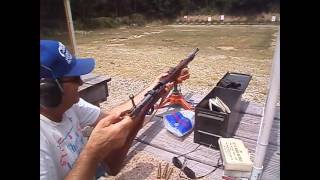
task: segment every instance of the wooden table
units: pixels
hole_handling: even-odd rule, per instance
[[[193,142],[193,132],[185,137],[179,138],[170,133],[164,128],[164,124],[162,120],[163,115],[175,109],[171,107],[172,108],[165,108],[159,111],[155,117],[140,130],[133,145],[130,150],[129,154],[135,151],[144,151],[168,162],[171,162],[172,157],[188,152],[196,148],[199,145]],[[251,159],[254,160],[255,150],[261,121],[263,114],[263,106],[256,103],[241,101],[241,119],[240,124],[235,134],[235,138],[243,140],[245,145],[251,154]],[[262,177],[263,180],[275,180],[280,179],[280,107],[276,107],[276,113],[272,128],[266,155],[264,162],[264,171]],[[188,167],[192,167],[197,176],[203,175],[211,171],[216,164],[220,155],[219,151],[204,146],[200,146],[197,151],[187,155],[188,161]],[[221,179],[222,174],[222,170],[218,169],[207,177],[207,179]],[[196,103],[200,101],[203,97],[203,96],[192,95],[188,94],[185,99],[193,100]]]
[[[111,79],[110,77],[98,75],[90,73],[90,74],[85,75],[81,76],[82,79],[84,83],[79,88],[80,97],[89,102],[99,107],[99,103],[103,101],[106,101],[108,96],[109,96],[108,91],[108,85],[107,83],[112,80]]]

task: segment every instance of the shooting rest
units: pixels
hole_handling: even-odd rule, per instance
[[[185,109],[188,110],[194,110],[194,108],[186,101],[181,93],[178,89],[177,87],[177,83],[174,83],[174,89],[173,89],[171,94],[162,102],[164,103],[162,103],[155,108],[158,109],[159,109],[164,107],[168,105],[179,105]]]

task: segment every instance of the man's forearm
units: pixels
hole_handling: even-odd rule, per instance
[[[133,141],[136,136],[138,132],[142,127],[142,123],[138,122],[137,122],[133,128],[131,129],[125,144],[124,146],[118,149],[112,151],[103,161],[107,170],[108,175],[115,175],[121,170],[123,162],[129,150],[132,145]],[[144,97],[144,95],[154,87],[154,86],[158,83],[154,82],[147,88],[134,97],[134,101],[136,104],[141,101]],[[128,100],[128,101],[122,104],[111,110],[111,111],[122,112],[131,108],[132,108],[132,104],[131,100]],[[143,121],[143,119],[140,120]]]
[[[141,126],[137,124],[131,131],[130,134],[129,134],[125,144],[123,147],[112,151],[103,161],[107,169],[107,173],[114,176],[121,170],[123,163],[124,159],[125,159],[127,154],[129,150],[132,145],[133,141],[136,136],[138,132],[141,128]]]
[[[65,178],[65,180],[85,180],[92,179],[95,175],[97,166],[99,161],[98,160],[98,159],[93,156],[93,153],[92,153],[85,147],[81,153],[80,154],[80,155],[72,169],[67,175]]]

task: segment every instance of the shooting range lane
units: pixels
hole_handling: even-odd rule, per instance
[[[193,132],[182,138],[179,138],[173,135],[164,128],[164,124],[162,121],[162,116],[175,109],[168,107],[159,110],[154,118],[139,131],[137,138],[130,150],[129,154],[134,151],[151,153],[153,156],[171,163],[172,157],[189,152],[195,149],[199,145],[193,142]],[[241,115],[240,113],[241,120],[238,128],[235,134],[235,138],[243,140],[245,145],[249,150],[253,162],[254,158],[254,155],[261,121],[263,113],[263,106],[255,103],[241,101]],[[280,107],[277,107],[275,117],[264,163],[264,172],[262,178],[264,180],[271,180],[280,179]],[[188,157],[188,166],[199,176],[211,171],[216,164],[220,154],[219,150],[215,150],[201,145],[196,151],[185,156]],[[220,179],[223,171],[219,169],[212,173],[204,179]],[[184,97],[188,97],[195,102],[199,102],[199,98],[202,99],[202,97],[195,95],[187,95]]]

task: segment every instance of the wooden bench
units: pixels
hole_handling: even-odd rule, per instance
[[[168,132],[165,128],[162,119],[163,115],[173,110],[178,110],[171,107],[160,110],[155,117],[140,130],[129,152],[128,157],[130,156],[130,153],[139,152],[147,152],[156,157],[171,163],[172,158],[175,156],[180,155],[195,149],[199,145],[193,142],[193,132],[183,138],[179,138]],[[241,139],[249,150],[252,160],[254,160],[255,151],[260,125],[263,114],[263,106],[260,104],[242,101],[241,104],[240,124],[235,134],[235,138]],[[268,146],[264,162],[264,171],[262,177],[263,180],[276,180],[280,179],[280,107],[276,107],[276,113],[272,128]],[[197,176],[205,174],[213,169],[214,164],[215,166],[220,155],[219,151],[201,145],[198,150],[186,156],[188,159],[188,166],[192,167]],[[222,173],[222,169],[217,169],[214,173],[210,174],[206,179],[221,179]],[[204,97],[202,96],[190,95],[194,102],[198,102]]]
[[[90,73],[90,74],[85,75],[81,76],[82,79],[84,83],[79,88],[80,97],[89,102],[99,107],[100,102],[105,101],[106,101],[108,96],[109,96],[108,91],[108,85],[107,83],[112,80],[111,79],[110,77],[98,75]]]

